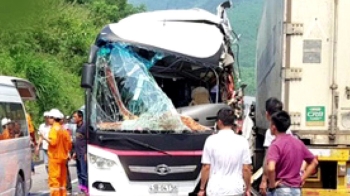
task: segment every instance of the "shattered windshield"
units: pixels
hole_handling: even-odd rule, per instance
[[[135,47],[124,43],[109,43],[100,48],[97,54],[95,83],[92,98],[91,124],[96,124],[98,129],[103,130],[133,130],[182,131],[186,130],[193,131],[209,130],[209,128],[199,124],[189,117],[180,115],[171,101],[158,85],[149,70],[158,61],[164,58],[165,54],[153,51],[146,58],[135,51]]]

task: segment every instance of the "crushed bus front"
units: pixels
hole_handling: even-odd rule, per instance
[[[237,121],[234,127],[240,132],[243,115],[243,89],[235,87],[235,78],[239,82],[239,77],[234,70],[234,57],[231,47],[232,42],[231,29],[225,10],[231,5],[228,1],[219,6],[217,15],[198,9],[156,11],[132,15],[114,24],[107,25],[100,33],[91,49],[89,61],[83,68],[82,87],[86,88],[85,120],[88,125],[88,170],[90,195],[133,195],[138,196],[154,195],[187,195],[196,194],[196,187],[200,179],[201,155],[205,140],[214,131],[217,111],[224,107],[231,107],[236,111]]]

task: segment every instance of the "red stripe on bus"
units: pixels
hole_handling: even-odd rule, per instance
[[[119,156],[170,156],[168,155],[177,156],[201,156],[202,154],[202,150],[192,151],[165,151],[167,154],[161,152],[153,151],[144,151],[126,150],[118,150],[100,147],[100,146],[91,145],[91,146],[105,150],[118,155]]]

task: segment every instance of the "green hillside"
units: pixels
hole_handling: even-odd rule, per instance
[[[7,75],[21,77],[25,78],[32,82],[37,87],[38,95],[38,101],[26,103],[26,109],[31,113],[37,125],[42,120],[43,112],[56,107],[68,115],[73,111],[81,107],[83,103],[83,92],[80,86],[80,78],[82,65],[87,59],[88,51],[96,36],[103,26],[112,22],[116,22],[120,19],[128,15],[144,10],[138,7],[134,7],[124,0],[31,0],[5,0],[0,2],[0,22],[1,26],[0,35],[0,75]]]
[[[236,47],[233,48],[238,56],[238,62],[241,69],[241,73],[242,81],[248,84],[246,94],[251,95],[255,95],[255,60],[256,40],[259,23],[263,6],[263,0],[236,0],[232,2],[234,6],[229,12],[229,18],[236,34],[240,34],[239,49]],[[129,0],[128,2],[134,5],[144,5],[148,11],[167,9],[184,9],[196,7],[204,9],[214,13],[216,12],[216,7],[224,0],[194,0],[190,1],[186,0],[164,0],[160,1],[154,0]]]
[[[255,73],[256,45],[256,41],[258,29],[262,12],[263,4],[263,0],[241,0],[234,8],[230,10],[230,19],[232,26],[237,34],[241,34],[239,42],[239,51],[238,56],[239,64],[241,69],[241,73],[242,81],[248,84],[246,94],[251,95],[255,95],[256,87]],[[236,55],[238,51],[235,49]]]

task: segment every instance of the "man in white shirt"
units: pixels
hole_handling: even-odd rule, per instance
[[[48,137],[50,130],[51,127],[48,122],[49,118],[49,112],[44,112],[44,118],[45,122],[40,125],[38,130],[38,134],[41,135],[42,135],[46,138],[48,138]],[[47,173],[48,171],[48,157],[47,153],[48,149],[48,142],[42,139],[42,137],[39,137],[39,139],[38,144],[36,149],[36,153],[39,154],[40,145],[42,144],[42,148],[44,152],[43,159],[44,159],[44,163],[46,168]]]
[[[241,196],[245,195],[250,196],[251,187],[250,183],[251,173],[251,159],[248,141],[242,136],[236,134],[231,128],[234,122],[234,110],[227,108],[222,108],[217,115],[217,124],[219,132],[208,137],[205,143],[202,156],[202,164],[200,190],[197,196]],[[244,186],[246,187],[244,191]]]
[[[271,134],[271,133],[270,129],[268,129],[265,134],[265,138],[263,146],[266,148],[268,148],[271,144],[272,142],[275,138],[275,136]],[[289,128],[286,133],[287,134],[291,134],[292,136],[292,133],[290,129],[291,128]]]
[[[265,102],[266,118],[270,123],[271,119],[271,115],[272,115],[276,112],[284,110],[283,109],[283,103],[279,100],[277,98],[271,97]],[[271,145],[271,143],[275,138],[275,136],[271,134],[270,128],[269,130],[268,128],[265,134],[265,138],[263,146],[267,148]],[[292,134],[292,133],[289,127],[286,133],[288,134]]]

